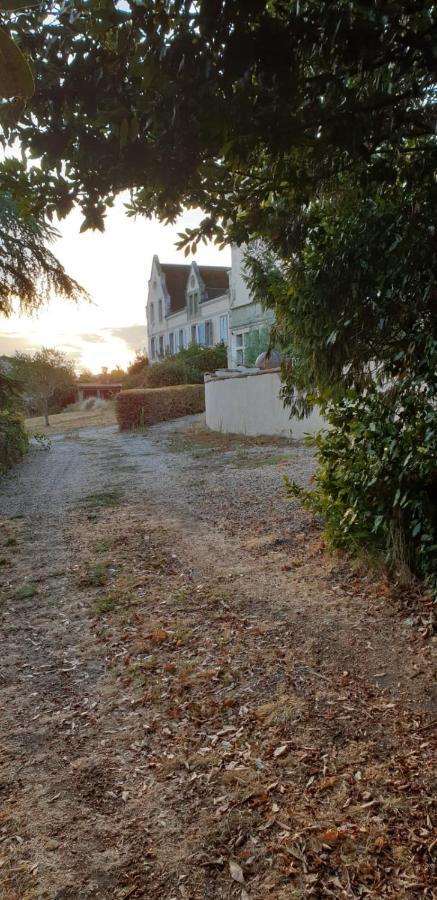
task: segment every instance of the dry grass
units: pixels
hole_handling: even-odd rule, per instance
[[[106,407],[102,408],[87,410],[78,410],[74,409],[50,416],[50,427],[45,427],[43,417],[38,417],[30,418],[25,420],[26,429],[30,435],[37,434],[43,434],[49,436],[56,433],[68,433],[80,429],[90,427],[98,427],[116,424],[114,403],[108,403]]]
[[[197,451],[213,452],[218,451],[223,452],[255,447],[292,447],[297,443],[286,437],[269,435],[251,436],[241,434],[225,433],[210,431],[203,422],[191,426],[185,429],[177,430],[167,439],[168,448],[173,452]]]

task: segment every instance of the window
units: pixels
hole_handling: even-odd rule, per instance
[[[162,299],[160,299],[158,303],[158,316],[159,322],[162,322],[163,320],[163,312]]]
[[[164,336],[160,336],[159,339],[159,355],[162,356],[164,355]]]
[[[175,347],[174,346],[174,335],[175,334],[171,333],[169,335],[169,350],[171,354],[174,354]]]
[[[198,310],[198,294],[199,293],[195,292],[188,295],[188,311],[190,316],[195,315]]]
[[[155,323],[155,308],[153,303],[151,303],[150,306],[150,321],[152,325]]]
[[[208,346],[212,346],[213,344],[213,324],[212,320],[209,320],[205,322],[205,345]]]
[[[205,346],[206,341],[205,328],[205,322],[204,324],[203,322],[198,324],[197,329],[198,329],[198,333],[197,338],[199,345]]]
[[[196,325],[192,325],[191,328],[191,341],[194,345],[195,344],[197,343],[196,334]]]
[[[194,275],[191,275],[190,282],[191,287],[194,287],[195,285],[195,279]]]
[[[155,357],[155,339],[153,336],[151,339],[151,359],[153,360]]]
[[[183,349],[184,347],[184,330],[182,329],[179,330],[178,339],[178,347],[179,349]]]
[[[226,315],[220,317],[220,341],[226,345],[227,345],[228,341],[228,318]]]
[[[235,335],[235,357],[236,365],[244,365],[244,333],[239,333]]]

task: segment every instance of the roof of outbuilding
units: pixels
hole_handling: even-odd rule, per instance
[[[186,306],[186,287],[191,265],[175,264],[160,264],[161,271],[165,276],[166,286],[171,300],[170,307],[170,312],[173,313],[182,309]],[[208,295],[208,299],[220,296],[227,291],[229,286],[228,273],[228,268],[219,266],[199,266],[198,270],[203,281]]]

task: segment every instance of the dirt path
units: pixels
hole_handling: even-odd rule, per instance
[[[9,900],[104,898],[284,900],[308,897],[432,897],[432,751],[431,640],[415,601],[325,553],[318,527],[298,505],[283,499],[282,476],[287,472],[303,484],[312,472],[312,458],[304,447],[232,441],[190,430],[191,421],[149,429],[148,435],[120,435],[112,427],[56,437],[49,452],[33,451],[0,490],[1,663],[0,668],[0,897]]]

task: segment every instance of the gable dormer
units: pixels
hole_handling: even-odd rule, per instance
[[[189,319],[197,316],[200,308],[200,304],[204,298],[205,287],[201,277],[197,263],[193,261],[190,267],[185,290],[186,300],[187,315]]]

